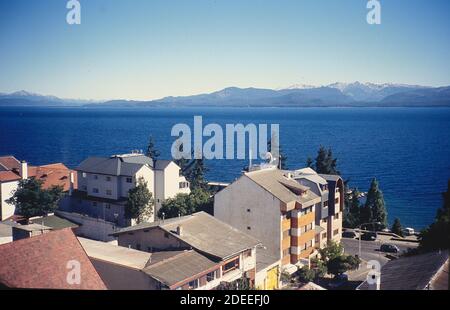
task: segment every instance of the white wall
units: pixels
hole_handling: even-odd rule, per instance
[[[6,199],[7,200],[12,197],[13,192],[17,189],[18,185],[18,181],[12,181],[14,182],[10,182],[0,183],[0,220],[4,220],[14,215],[15,211],[15,206],[11,204],[6,203]]]
[[[214,204],[214,216],[223,221],[248,234],[253,236],[262,242],[267,248],[270,254],[281,259],[281,226],[280,201],[244,175],[234,183],[215,195]],[[250,212],[246,211],[250,208]],[[247,227],[251,228],[249,231]]]

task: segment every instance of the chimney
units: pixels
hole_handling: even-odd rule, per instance
[[[182,236],[183,230],[182,226],[180,224],[177,228],[177,234],[178,236]]]
[[[72,195],[74,188],[74,175],[73,171],[70,171],[70,175],[69,180],[70,178],[69,183],[70,181],[69,188],[69,196],[73,196]]]
[[[20,177],[21,175],[22,180],[28,179],[28,166],[26,161],[21,161],[19,171]]]

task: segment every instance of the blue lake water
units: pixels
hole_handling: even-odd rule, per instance
[[[280,138],[283,151],[287,155],[289,168],[299,168],[304,166],[308,156],[314,157],[320,145],[332,148],[338,160],[338,167],[345,179],[350,179],[350,184],[366,192],[372,177],[378,178],[386,200],[390,223],[398,216],[404,225],[420,229],[432,222],[437,208],[442,205],[441,192],[446,190],[447,181],[450,177],[450,109],[402,108],[317,108],[305,109],[283,108],[248,108],[133,109],[41,108],[0,108],[0,155],[11,154],[32,164],[43,164],[55,162],[62,162],[73,168],[88,156],[105,156],[127,152],[133,149],[145,149],[149,134],[153,135],[164,159],[170,157],[170,148],[174,140],[171,136],[171,127],[178,123],[193,124],[193,115],[202,115],[204,124],[215,123],[223,125],[227,123],[255,123],[280,124]],[[239,176],[247,161],[216,160],[206,162],[209,168],[208,179],[216,181],[232,181]]]

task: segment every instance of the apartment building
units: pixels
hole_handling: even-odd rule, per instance
[[[140,153],[115,155],[108,158],[98,157],[90,157],[83,161],[77,168],[78,190],[74,191],[60,206],[61,211],[77,213],[109,222],[121,227],[133,225],[132,220],[125,217],[125,207],[129,191],[137,185],[140,179],[144,180],[155,201],[155,208],[152,215],[146,220],[152,222],[156,213],[164,200],[173,197],[179,193],[190,193],[189,184],[180,173],[180,168],[174,163],[170,161],[155,161]]]
[[[167,280],[165,286],[171,289],[211,289],[223,282],[232,282],[246,276],[254,285],[256,269],[256,247],[261,244],[258,240],[248,235],[204,212],[200,212],[191,215],[165,220],[161,220],[151,223],[145,223],[123,229],[111,235],[117,237],[119,246],[155,254],[171,251],[195,251],[174,259],[169,270],[167,266],[155,265],[150,267],[147,273],[157,278],[163,279],[177,273],[193,273],[188,267],[185,271],[182,267],[190,260],[197,261],[202,271],[189,276],[186,280],[177,282],[173,279]],[[197,257],[200,255],[205,258]]]
[[[228,187],[215,195],[214,204],[214,216],[223,221],[257,238],[267,250],[265,254],[280,262],[281,269],[288,271],[295,271],[298,266],[309,264],[309,259],[317,254],[317,248],[324,246],[334,235],[337,241],[340,236],[332,234],[334,229],[340,231],[342,217],[341,208],[336,209],[334,203],[331,207],[328,202],[340,197],[342,190],[339,176],[329,176],[330,182],[322,176],[318,176],[313,170],[285,171],[269,166],[245,173]],[[266,277],[260,275],[259,277],[268,281],[271,276],[268,272]],[[339,196],[336,192],[336,185],[339,189]],[[336,211],[339,216],[334,217]],[[268,262],[262,266],[268,266]]]
[[[71,189],[76,188],[76,180],[73,171],[66,167],[64,164],[58,163],[40,166],[31,166],[27,164],[27,162],[18,160],[13,156],[4,156],[0,158],[0,220],[2,221],[10,218],[15,215],[15,206],[6,202],[11,197],[17,188],[20,180],[31,178],[43,181],[42,188],[47,189],[53,186],[61,186],[63,190],[69,192]]]

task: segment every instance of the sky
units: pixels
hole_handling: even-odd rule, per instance
[[[450,0],[381,0],[381,25],[369,25],[366,21],[366,0],[121,0],[81,0],[81,25],[70,25],[66,23],[67,0],[0,0],[0,92],[12,92],[22,90],[66,98],[105,100],[110,99],[144,100],[211,92],[232,86],[243,87],[280,88],[299,83],[317,85],[324,85],[335,82],[386,82],[441,86],[450,85]]]

